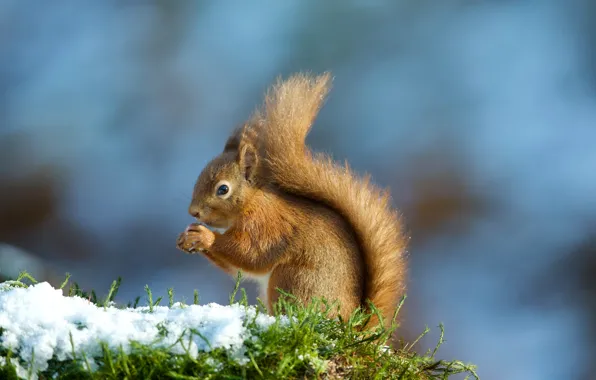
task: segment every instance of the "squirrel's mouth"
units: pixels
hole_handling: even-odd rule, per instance
[[[226,230],[229,228],[229,224],[227,220],[220,220],[207,218],[203,218],[199,219],[197,217],[197,219],[200,223],[205,225],[210,228],[215,229],[221,230],[222,229]]]
[[[221,234],[223,234],[230,228],[227,226],[222,226],[211,224],[209,224],[203,221],[199,221],[200,223],[201,224],[205,226],[211,230],[217,232]]]

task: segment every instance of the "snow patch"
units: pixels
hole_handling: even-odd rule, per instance
[[[114,352],[121,347],[127,353],[131,352],[130,341],[167,348],[174,354],[184,354],[185,350],[177,340],[184,334],[183,341],[192,356],[218,348],[228,349],[233,357],[242,364],[248,361],[244,354],[244,341],[253,337],[245,325],[245,321],[254,319],[258,328],[265,329],[275,321],[274,317],[257,313],[255,308],[238,305],[224,306],[213,303],[205,305],[184,305],[177,303],[171,307],[155,306],[152,312],[146,307],[120,309],[113,307],[98,307],[87,300],[79,297],[64,297],[62,291],[45,282],[25,288],[10,287],[8,283],[0,283],[0,326],[3,330],[0,340],[0,346],[18,354],[23,363],[33,363],[33,373],[48,369],[48,360],[55,356],[59,360],[72,359],[73,345],[75,353],[85,352],[88,358],[101,355],[102,351],[99,342],[105,342]],[[191,328],[199,332],[209,343],[197,335],[188,333]],[[33,349],[35,353],[32,361]]]

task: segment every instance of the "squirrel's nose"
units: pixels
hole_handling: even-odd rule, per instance
[[[200,213],[198,207],[191,206],[189,209],[189,214],[194,217],[198,219],[199,217],[200,219]]]

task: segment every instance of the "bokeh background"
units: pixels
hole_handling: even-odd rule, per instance
[[[68,270],[84,288],[105,289],[118,276],[125,278],[118,299],[124,302],[142,294],[145,283],[161,294],[172,285],[178,297],[192,298],[192,289],[199,289],[202,302],[225,302],[234,282],[201,258],[186,256],[175,249],[175,237],[192,219],[186,214],[193,184],[205,163],[222,149],[227,134],[259,104],[264,90],[278,76],[302,70],[334,72],[334,89],[308,140],[313,147],[350,161],[357,170],[370,172],[379,184],[391,187],[395,204],[404,214],[411,237],[409,289],[403,334],[412,339],[428,325],[434,330],[420,345],[421,351],[437,342],[439,321],[446,324],[446,341],[439,356],[477,363],[483,379],[588,379],[596,369],[596,109],[596,3],[591,0],[458,0],[217,2],[148,0],[55,1],[50,4],[23,0],[1,0],[0,13],[0,273],[8,278],[24,268],[56,284]],[[247,284],[252,298],[255,286]]]

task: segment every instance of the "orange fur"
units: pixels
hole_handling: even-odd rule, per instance
[[[233,268],[239,268],[253,275],[269,274],[268,292],[270,309],[277,298],[276,286],[286,290],[306,303],[315,296],[340,301],[342,315],[347,316],[357,307],[365,306],[368,299],[380,310],[386,323],[390,321],[405,287],[406,266],[405,261],[406,240],[402,233],[399,216],[390,206],[389,193],[374,186],[369,177],[359,178],[348,167],[335,164],[329,156],[313,153],[305,146],[305,139],[329,89],[330,74],[314,77],[298,73],[285,81],[278,81],[267,94],[263,108],[256,111],[251,119],[231,135],[222,154],[213,160],[198,179],[190,210],[201,222],[229,229],[223,234],[213,233],[204,228],[181,234],[178,245],[186,251],[195,246],[217,265],[228,272]],[[223,200],[214,195],[214,186],[223,180],[234,189],[232,195]]]

